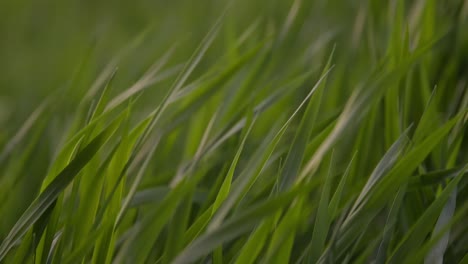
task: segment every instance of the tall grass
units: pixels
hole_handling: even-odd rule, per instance
[[[380,1],[207,1],[138,1],[134,3],[45,1],[43,5],[25,0],[0,2],[0,57],[5,58],[0,64],[0,262],[5,263],[422,263],[468,263],[468,139],[467,135],[468,107],[468,1],[402,0]]]

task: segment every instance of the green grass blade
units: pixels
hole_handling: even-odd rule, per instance
[[[450,182],[447,186],[442,192],[412,227],[409,231],[398,244],[396,248],[392,253],[387,263],[400,263],[411,253],[410,249],[418,248],[421,244],[427,235],[433,228],[433,226],[436,222],[437,218],[441,211],[444,207],[448,200],[450,196],[456,188],[458,184],[462,178],[463,174],[466,169],[465,166],[460,172],[456,178]]]
[[[46,188],[30,207],[24,212],[22,216],[12,229],[6,239],[2,243],[0,247],[0,260],[3,259],[8,252],[14,245],[41,216],[57,198],[60,193],[64,190],[73,179],[90,160],[115,131],[120,124],[121,120],[117,119],[112,123],[89,143],[82,151],[80,151],[67,167],[60,173],[55,178]]]

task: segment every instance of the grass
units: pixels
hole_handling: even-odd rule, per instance
[[[104,1],[93,3],[46,0],[43,7],[28,0],[0,2],[0,58],[0,159],[0,263],[433,263],[467,263],[468,257],[468,81],[467,77],[468,43],[468,1],[317,1],[191,1],[116,3]]]

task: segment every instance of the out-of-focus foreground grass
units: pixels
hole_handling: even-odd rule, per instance
[[[361,1],[313,0],[155,1],[114,1],[4,0],[0,2],[0,263],[420,263],[468,263],[468,136],[468,0]]]

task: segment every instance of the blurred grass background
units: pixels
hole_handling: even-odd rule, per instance
[[[138,1],[131,2],[123,1],[19,1],[2,1],[0,11],[1,16],[0,31],[2,38],[0,49],[1,90],[3,110],[1,120],[2,124],[19,124],[31,111],[32,107],[42,101],[48,94],[70,82],[71,74],[77,70],[85,57],[89,60],[80,76],[80,83],[76,84],[64,100],[72,106],[78,102],[101,69],[139,34],[151,26],[151,32],[141,47],[128,56],[129,63],[118,64],[126,74],[119,77],[118,87],[123,90],[125,85],[136,79],[139,73],[172,45],[179,45],[171,63],[178,63],[186,59],[226,7],[227,1]],[[291,53],[329,38],[328,42],[338,44],[337,53],[344,54],[341,58],[354,67],[366,71],[358,64],[367,65],[381,57],[391,30],[392,3],[371,1],[298,1],[300,7],[297,11],[294,28],[294,36],[290,38],[290,48],[284,48],[282,52]],[[434,32],[450,31],[438,49],[440,63],[434,62],[430,77],[442,74],[448,63],[462,75],[466,74],[466,34],[462,34],[466,25],[466,4],[462,1],[450,1],[435,4],[434,16],[418,22],[417,17],[423,8],[423,2],[414,1],[405,3],[409,18],[409,30],[416,33],[422,23],[431,23],[430,30]],[[238,0],[226,18],[226,27],[232,27],[233,34],[239,34],[254,22],[260,20],[262,25],[261,30],[279,30],[285,22],[293,1],[246,1]],[[205,59],[207,65],[219,55],[219,51],[226,47],[230,36],[226,34],[218,39],[215,46]],[[343,87],[344,93],[351,88]],[[11,113],[12,108],[16,109],[15,114]],[[353,60],[357,55],[360,60]]]

